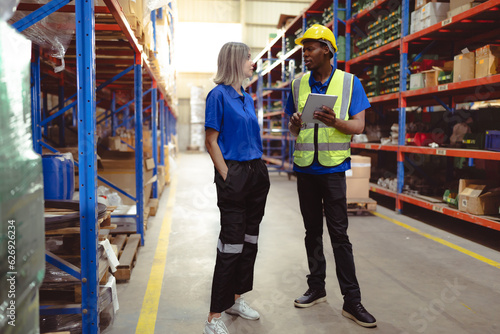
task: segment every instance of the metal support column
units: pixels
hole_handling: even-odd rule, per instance
[[[157,135],[158,123],[157,119],[158,119],[157,94],[157,82],[153,79],[152,84],[151,100],[152,106],[151,115],[152,121],[151,119],[152,145],[152,153],[154,161],[153,176],[154,178],[156,175],[156,179],[152,185],[152,198],[158,198],[158,177],[157,179],[158,171],[158,140]]]
[[[38,46],[33,46],[33,51],[31,65],[31,108],[32,120],[33,148],[36,153],[41,154],[42,152],[42,147],[40,143],[42,138],[41,127],[41,90],[40,67],[40,54]]]
[[[159,106],[160,128],[160,160],[159,165],[161,166],[165,166],[165,160],[164,147],[166,143],[165,140],[166,135],[165,132],[165,103],[164,98],[162,93],[160,96]]]
[[[142,81],[142,61],[141,54],[135,54],[134,81],[135,109],[135,144],[136,190],[136,230],[141,236],[141,244],[144,245],[144,191],[143,168],[144,164],[143,157],[143,133],[142,129],[143,123],[143,115],[142,106],[143,102]]]
[[[332,25],[334,36],[337,44],[338,46],[338,0],[333,0],[333,5],[332,3],[333,11],[333,27]],[[336,70],[337,66],[337,53],[334,54],[333,61],[333,66]]]
[[[345,53],[346,51],[345,59],[346,63],[345,65],[345,69],[348,73],[350,70],[350,66],[347,62],[350,60],[351,56],[351,25],[350,21],[352,10],[351,0],[346,0],[346,22],[345,43]]]
[[[95,77],[95,30],[94,1],[77,0],[75,4],[76,24],[77,90],[77,100],[79,113],[78,126],[78,136],[80,199],[80,226],[82,299],[82,333],[99,333],[99,284],[97,244],[98,236],[97,213],[97,180],[96,130]]]
[[[42,112],[42,118],[47,118],[49,114],[48,105],[48,94],[46,90],[42,92],[42,103],[43,107]],[[44,124],[46,125],[42,126],[41,134],[47,138],[49,137],[48,134],[48,124]]]
[[[65,121],[64,114],[62,114],[60,118],[58,123],[59,127],[59,146],[61,147],[65,147]],[[59,110],[63,110],[65,101],[64,92],[64,80],[62,77],[59,81],[58,94],[58,104]]]
[[[111,116],[112,123],[111,121],[112,135],[113,137],[116,136],[116,130],[118,126],[118,119],[116,113],[116,96],[115,92],[112,93],[111,108],[110,106],[112,117]]]
[[[406,100],[401,93],[406,91],[407,79],[408,74],[406,70],[408,65],[408,43],[403,42],[403,38],[408,35],[408,25],[410,15],[409,10],[410,5],[409,0],[403,0],[402,5],[401,43],[400,48],[400,73],[399,98],[399,121],[398,142],[397,165],[397,186],[396,207],[396,211],[400,213],[402,212],[402,207],[403,203],[399,198],[399,194],[401,194],[404,186],[404,154],[400,148],[405,145],[405,137],[406,133],[405,129],[406,123],[406,109],[407,105]]]

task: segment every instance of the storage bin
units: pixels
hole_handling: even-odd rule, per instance
[[[500,131],[494,130],[487,130],[486,132],[485,145],[485,149],[488,150],[496,151],[500,151]]]
[[[65,153],[63,154],[46,154],[42,155],[44,187],[44,198],[48,199],[72,200],[75,187],[74,172],[74,165],[73,158],[71,153]]]

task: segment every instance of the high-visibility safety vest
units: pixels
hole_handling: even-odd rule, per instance
[[[323,124],[307,123],[300,131],[295,144],[294,159],[294,163],[301,167],[307,167],[313,164],[314,156],[317,151],[318,155],[318,162],[325,167],[333,167],[339,165],[350,156],[350,149],[351,135],[345,134],[332,127],[329,127]],[[348,112],[351,101],[354,75],[336,69],[325,94],[339,96],[333,109],[337,118],[347,121],[349,117]],[[299,79],[295,79],[292,83],[292,92],[297,112],[302,113],[304,107],[308,96],[312,92],[309,83],[310,71]]]

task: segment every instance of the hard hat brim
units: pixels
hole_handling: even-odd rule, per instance
[[[321,43],[324,43],[324,41],[320,39],[308,38],[302,37],[295,39],[295,43],[298,45],[303,46],[303,41],[306,40],[315,40]],[[337,49],[336,45],[332,45],[332,46],[335,51],[334,53],[336,53],[338,51],[338,47]]]

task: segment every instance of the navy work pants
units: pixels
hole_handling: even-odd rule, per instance
[[[360,290],[356,276],[352,247],[347,234],[348,222],[346,196],[346,186],[345,173],[335,173],[319,175],[308,174],[298,172],[297,177],[297,184],[301,211],[306,232],[305,243],[310,273],[308,277],[308,287],[314,289],[325,289],[326,263],[323,250],[323,211],[326,217],[326,223],[333,249],[336,267],[336,272],[342,294],[346,303],[360,302],[361,298]]]
[[[270,186],[269,176],[266,164],[260,159],[242,162],[234,161],[226,161],[228,168],[228,175],[225,181],[219,173],[215,170],[215,181],[217,190],[218,206],[220,210],[221,228],[217,249],[217,255],[212,287],[210,312],[220,313],[231,307],[234,303],[234,294],[242,294],[253,289],[254,265],[257,253],[257,245],[260,223],[263,217],[267,196]]]

